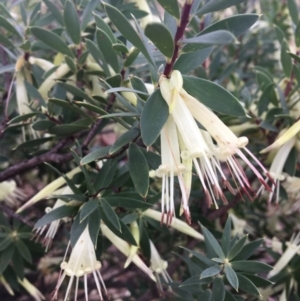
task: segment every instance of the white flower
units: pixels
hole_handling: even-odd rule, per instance
[[[9,180],[11,181],[5,181],[0,183],[0,202],[5,201],[8,205],[13,206],[17,205],[18,202],[16,201],[21,201],[25,199],[26,197],[25,193],[21,190],[22,189],[17,188],[16,183],[14,180]]]
[[[166,283],[170,283],[173,282],[170,276],[167,271],[168,264],[167,261],[163,260],[160,256],[155,246],[151,240],[150,239],[150,244],[151,256],[150,260],[151,266],[150,266],[153,271],[156,278],[157,282],[158,289],[162,292],[163,291],[161,282],[160,277],[161,275]]]
[[[202,234],[198,232],[186,223],[175,217],[171,220],[171,222],[169,226],[183,233],[200,240],[204,240],[204,238]],[[157,221],[161,221],[163,216],[163,213],[160,212],[152,209],[148,209],[140,213],[143,215],[141,216],[146,216],[153,219]]]
[[[129,256],[130,252],[130,247],[128,243],[116,235],[102,222],[101,221],[101,225],[100,225],[102,233],[106,238],[110,240],[113,245],[121,252],[126,256]],[[134,255],[132,259],[131,259],[133,263],[145,273],[154,281],[156,281],[156,280],[152,272],[145,264],[140,257],[136,254]]]
[[[74,300],[77,300],[79,278],[83,276],[84,282],[85,299],[88,300],[88,295],[87,274],[93,274],[97,289],[101,300],[103,300],[101,288],[101,285],[106,295],[107,291],[104,282],[101,275],[99,271],[101,267],[101,263],[96,258],[95,249],[89,233],[88,226],[87,226],[80,236],[72,250],[70,257],[68,262],[64,260],[61,264],[61,268],[64,272],[60,277],[57,285],[55,291],[54,298],[57,298],[57,293],[65,277],[68,276],[70,277],[69,283],[66,291],[64,301],[68,300],[70,292],[74,279],[76,277],[75,291],[75,295]]]
[[[236,192],[229,183],[227,177],[223,171],[221,163],[226,162],[235,183],[251,198],[248,191],[253,192],[243,168],[235,156],[237,156],[248,165],[267,190],[272,191],[259,172],[242,151],[243,150],[255,160],[258,165],[267,176],[271,178],[267,171],[258,160],[246,147],[248,140],[245,136],[238,138],[214,113],[200,102],[190,95],[182,88],[183,84],[182,74],[175,69],[168,80],[163,74],[160,79],[160,89],[163,97],[169,106],[170,115],[172,116],[182,139],[183,143],[180,143],[182,160],[191,159],[201,182],[205,195],[209,205],[213,203],[218,207],[216,200],[221,198],[225,204],[227,202],[219,182],[219,176],[222,180],[222,185],[228,188],[234,195]],[[200,130],[197,125],[196,120],[206,129],[206,131]],[[212,141],[216,140],[216,144]]]
[[[0,275],[0,282],[4,287],[8,293],[12,296],[14,296],[14,292],[10,285],[6,280],[3,275]]]
[[[54,238],[58,229],[62,219],[59,219],[52,221],[47,231],[43,240],[43,244],[46,248],[47,253],[48,249],[51,245],[52,241]],[[52,212],[51,211],[67,204],[63,200],[57,199],[56,203],[54,204],[53,208],[47,207],[45,210],[46,213]],[[36,235],[37,235],[41,236],[47,228],[49,226],[47,225],[44,226],[36,229]],[[67,186],[62,190],[61,194],[71,194],[73,193],[69,186]]]
[[[268,202],[271,202],[272,199],[274,194],[275,194],[276,203],[279,203],[280,182],[284,180],[285,178],[283,174],[283,169],[290,152],[295,144],[296,139],[293,137],[284,144],[281,146],[272,162],[269,172],[272,178],[273,179],[271,188],[272,190],[269,194]],[[264,187],[262,186],[261,186],[258,192],[259,195],[259,193],[264,191]],[[267,178],[264,180],[267,181]]]
[[[34,300],[38,301],[45,300],[45,298],[41,292],[25,278],[24,277],[22,281],[19,277],[18,280],[18,281],[24,288],[34,299]]]
[[[63,176],[61,176],[55,180],[50,183],[42,189],[27,202],[17,210],[17,214],[28,208],[37,202],[47,197],[53,193],[59,188],[65,184],[66,182]],[[67,177],[71,179],[72,179],[73,176],[81,171],[80,167],[76,167],[65,175]]]
[[[161,222],[165,222],[167,225],[171,224],[173,216],[175,215],[174,204],[174,177],[177,175],[182,195],[182,206],[185,214],[189,220],[190,216],[188,202],[188,198],[184,183],[183,177],[183,173],[185,169],[184,165],[180,161],[180,152],[176,126],[172,116],[170,116],[167,121],[162,130],[160,135],[161,145],[161,153],[162,163],[156,171],[156,175],[162,179],[162,185],[161,208],[162,213],[163,213]],[[165,221],[164,214],[166,212],[167,216]]]
[[[297,236],[293,235],[290,242],[286,242],[287,248],[275,265],[273,270],[269,272],[268,277],[269,278],[270,278],[276,275],[283,269],[287,266],[290,261],[300,250],[300,231]]]

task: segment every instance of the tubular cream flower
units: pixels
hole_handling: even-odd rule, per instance
[[[45,300],[45,298],[41,292],[32,284],[25,278],[22,280],[18,278],[18,281],[23,287],[34,299],[34,300],[39,301]]]
[[[130,247],[130,251],[127,259],[124,265],[124,268],[128,267],[128,266],[132,261],[132,260],[135,256],[137,253],[139,247],[140,237],[139,229],[138,225],[136,221],[135,221],[130,224],[131,232],[137,244],[137,246],[131,245]]]
[[[25,193],[21,190],[22,189],[17,188],[16,183],[14,180],[9,180],[11,181],[5,181],[0,183],[0,202],[5,201],[8,205],[13,206],[17,205],[18,201],[21,201],[25,199],[26,197]]]
[[[160,277],[161,275],[165,283],[169,283],[173,282],[170,276],[167,271],[168,264],[167,261],[163,260],[160,256],[155,246],[151,240],[150,239],[150,244],[151,256],[150,260],[151,266],[150,266],[153,271],[156,278],[157,284],[159,291],[163,292],[162,284],[161,281]]]
[[[6,280],[3,275],[0,275],[0,282],[6,290],[11,296],[14,296],[14,292],[10,285]]]
[[[183,233],[200,240],[204,240],[204,238],[202,234],[198,232],[190,226],[181,220],[174,217],[171,221],[170,225],[169,226]],[[163,213],[157,211],[152,209],[148,209],[140,213],[143,215],[141,216],[146,216],[153,219],[157,221],[161,221],[162,219]]]
[[[65,277],[68,276],[70,277],[69,283],[66,292],[65,296],[64,301],[68,300],[71,288],[75,277],[76,277],[75,291],[75,295],[74,300],[77,301],[78,286],[80,277],[83,277],[84,281],[84,285],[85,297],[88,301],[88,294],[87,275],[93,274],[100,300],[103,300],[101,285],[103,289],[105,294],[107,295],[107,291],[103,280],[101,275],[99,271],[101,267],[101,263],[96,258],[95,249],[89,233],[88,226],[87,226],[80,236],[72,250],[70,257],[68,262],[64,260],[61,264],[61,268],[64,272],[60,277],[57,285],[55,291],[54,298],[57,298],[57,293]]]
[[[300,232],[295,236],[294,234],[292,237],[290,241],[291,242],[286,242],[287,248],[275,265],[273,270],[269,272],[268,277],[269,278],[270,278],[276,275],[283,269],[287,266],[290,261],[298,252],[299,255],[300,247]]]
[[[126,256],[129,256],[130,252],[130,247],[128,243],[116,235],[102,222],[101,223],[100,227],[103,235],[109,240],[110,240],[113,245],[122,253]],[[156,281],[156,279],[153,274],[151,270],[147,267],[140,257],[136,254],[132,257],[132,262],[145,273],[154,281]]]
[[[63,219],[59,219],[52,221],[47,231],[43,240],[43,244],[46,248],[45,252],[47,252],[49,247],[50,247],[53,240],[55,236],[60,224]],[[59,199],[58,198],[56,202],[53,207],[54,208],[47,207],[45,210],[46,214],[52,211],[53,210],[65,205],[67,203]],[[44,226],[36,229],[36,235],[40,236],[44,233],[48,226],[46,225]],[[61,194],[70,194],[73,192],[72,191],[69,186],[67,186],[62,190]]]
[[[61,176],[46,186],[35,195],[27,202],[17,210],[17,214],[23,211],[31,206],[37,202],[49,196],[66,183],[66,182],[63,176]],[[65,175],[66,177],[71,178],[76,174],[80,172],[81,171],[80,167],[76,167]]]
[[[166,224],[170,225],[175,214],[174,205],[174,177],[177,175],[182,195],[182,206],[185,214],[189,221],[190,212],[189,214],[188,198],[184,183],[183,177],[183,173],[185,169],[184,165],[180,161],[180,152],[176,126],[172,116],[171,115],[168,119],[161,132],[160,138],[161,142],[161,153],[162,163],[156,171],[156,176],[162,178],[162,185],[161,208],[162,213],[166,212]],[[164,214],[163,214],[161,222],[164,222]]]
[[[181,136],[184,146],[181,146],[181,156],[182,160],[191,159],[201,182],[205,195],[209,205],[213,203],[218,207],[216,200],[221,199],[226,203],[227,201],[219,183],[219,176],[222,180],[222,184],[235,194],[235,190],[231,186],[221,166],[221,162],[226,162],[229,169],[234,180],[251,199],[251,197],[248,191],[253,192],[243,168],[235,156],[236,155],[248,165],[267,190],[272,191],[259,172],[242,151],[242,149],[255,160],[258,165],[269,178],[271,178],[267,171],[258,160],[246,147],[248,140],[245,136],[238,138],[214,113],[200,102],[190,95],[182,88],[183,84],[182,74],[175,69],[168,80],[163,74],[160,79],[160,87],[162,95],[169,106],[169,111],[175,122],[177,129]],[[207,131],[200,130],[197,125],[196,119]],[[216,145],[212,140],[216,140]]]
[[[291,138],[291,139],[281,146],[272,162],[269,172],[269,173],[274,181],[273,180],[271,188],[273,190],[269,193],[268,202],[272,202],[271,201],[276,191],[276,195],[275,199],[277,204],[279,202],[280,184],[280,182],[284,180],[286,178],[283,174],[283,169],[290,152],[294,146],[296,141],[295,137]],[[258,192],[258,194],[264,191],[264,186],[261,186]],[[269,180],[266,177],[265,181]]]

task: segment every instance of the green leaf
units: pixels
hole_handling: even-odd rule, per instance
[[[32,263],[32,257],[29,249],[25,243],[22,240],[18,239],[15,242],[15,246],[16,246],[19,253],[27,262]]]
[[[215,262],[210,259],[206,256],[202,254],[197,252],[181,246],[181,248],[182,248],[190,253],[197,258],[207,266],[212,267],[210,266],[215,266]]]
[[[104,220],[102,215],[102,218],[104,222],[111,231],[116,235],[127,242],[132,245],[137,246],[137,245],[136,241],[131,232],[129,228],[120,220],[119,220],[121,227],[121,231],[118,231],[111,223],[111,221],[105,218]]]
[[[159,135],[169,115],[169,108],[167,104],[161,94],[160,90],[158,89],[149,97],[143,109],[141,117],[141,132],[143,141],[146,146],[150,146],[155,142]]]
[[[39,27],[30,27],[30,29],[33,35],[48,46],[61,53],[71,57],[75,57],[73,53],[66,43],[61,39],[62,38],[52,31],[47,30]]]
[[[14,44],[5,36],[1,33],[0,34],[0,44],[6,47],[11,48],[15,48]]]
[[[104,57],[106,61],[114,70],[117,74],[120,70],[120,68],[117,54],[116,53],[112,46],[112,43],[109,37],[105,32],[100,29],[97,29],[96,34],[96,35],[98,46]]]
[[[13,269],[16,275],[22,280],[24,277],[24,262],[22,256],[20,256],[19,252],[17,252],[15,251],[12,257],[11,264],[12,262],[13,268]]]
[[[96,191],[100,191],[102,189],[108,188],[108,187],[111,183],[115,174],[117,167],[117,161],[113,160],[109,160],[105,162],[104,161],[103,165],[94,180],[94,186],[96,190]]]
[[[259,247],[262,244],[263,240],[264,239],[258,239],[245,245],[235,258],[235,260],[245,260],[249,258]]]
[[[186,53],[181,54],[177,60],[174,65],[173,70],[179,70],[182,74],[186,74],[197,68],[199,66],[208,58],[213,49],[213,47],[208,47],[206,48]]]
[[[105,200],[113,207],[120,207],[131,210],[138,209],[147,209],[153,205],[142,201],[127,197],[121,197],[117,195],[118,196],[109,196],[105,197]]]
[[[210,0],[200,8],[197,12],[197,14],[204,15],[202,14],[206,14],[210,12],[213,12],[225,9],[231,6],[233,6],[241,3],[247,1],[245,0]]]
[[[229,92],[219,85],[207,80],[190,76],[183,75],[184,82],[183,86],[186,91],[205,105],[213,110],[223,114],[234,116],[245,116],[246,114],[241,104],[238,99]]]
[[[32,112],[30,113],[29,113],[15,117],[8,122],[8,124],[12,124],[22,122],[27,120],[33,117],[38,116],[46,116],[42,113],[38,112]]]
[[[299,20],[299,12],[298,5],[297,5],[295,0],[288,0],[288,7],[290,15],[294,24],[297,25]]]
[[[0,274],[4,274],[3,273],[7,267],[10,263],[14,253],[15,249],[14,244],[11,244],[1,252],[0,257]]]
[[[112,6],[106,3],[105,6],[106,11],[108,16],[111,21],[117,28],[123,36],[127,39],[137,48],[141,51],[149,62],[154,66],[155,66],[155,64],[152,59],[144,43],[135,30],[131,25],[127,19],[119,10]]]
[[[258,296],[260,296],[260,293],[256,286],[247,278],[241,274],[239,273],[237,273],[237,275],[239,282],[239,289],[243,291],[248,294]]]
[[[284,171],[288,173],[290,176],[294,176],[296,171],[298,153],[295,147],[293,147],[289,154],[284,166]]]
[[[260,15],[254,14],[240,14],[242,15],[237,15],[230,17],[224,19],[214,23],[206,28],[198,34],[198,36],[213,32],[219,30],[226,30],[230,32],[236,37],[240,36],[242,34],[248,30],[257,20],[259,16]],[[189,52],[197,50],[203,48],[203,46],[198,44],[189,44],[184,46],[183,51],[185,52]]]
[[[49,0],[43,0],[43,1],[51,12],[53,16],[60,25],[64,26],[64,21],[63,16],[59,9],[58,9],[56,5]]]
[[[72,40],[75,44],[79,44],[81,40],[81,32],[79,20],[76,8],[75,7],[74,3],[69,0],[65,2],[64,13],[64,21],[66,28],[67,31]]]
[[[116,141],[111,147],[109,151],[109,154],[112,154],[119,151],[120,149],[129,143],[135,140],[140,135],[140,131],[139,128],[135,127],[132,127],[130,130],[125,133],[119,138]]]
[[[34,227],[34,229],[36,229],[48,224],[56,220],[61,219],[65,217],[73,215],[78,209],[78,208],[74,206],[69,206],[66,205],[62,206],[52,210],[41,218],[41,219],[38,220]]]
[[[102,53],[98,48],[94,42],[88,39],[86,39],[86,45],[90,53],[94,59],[102,68],[105,74],[109,76],[110,74],[110,72],[106,62]]]
[[[90,127],[81,125],[73,124],[64,124],[62,125],[57,125],[53,127],[50,128],[49,131],[50,134],[63,135],[71,135],[77,133],[81,131],[86,130]]]
[[[225,259],[225,255],[221,247],[218,242],[208,229],[201,225],[202,232],[205,238],[205,244],[209,244],[217,255],[222,259]]]
[[[11,243],[12,241],[12,237],[10,236],[8,236],[0,242],[0,251],[2,251],[8,247]]]
[[[79,238],[87,226],[88,224],[89,219],[84,219],[81,223],[80,220],[80,216],[81,215],[77,214],[71,228],[71,232],[70,236],[71,246],[74,247]]]
[[[109,152],[109,150],[111,146],[107,146],[95,150],[90,153],[81,159],[81,160],[80,164],[83,165],[87,164],[91,162],[99,160],[107,156]]]
[[[230,265],[226,264],[224,270],[225,268],[225,274],[228,281],[233,288],[237,291],[238,291],[239,286],[239,282],[237,276],[237,275],[233,269],[232,269]]]
[[[300,46],[300,21],[299,21],[296,27],[295,34],[295,42],[297,47],[299,48]],[[298,57],[297,57],[298,59],[300,58]]]
[[[242,249],[245,244],[248,237],[248,235],[245,235],[245,236],[241,238],[241,239],[236,242],[230,250],[229,254],[228,255],[228,259],[230,260],[234,259],[235,256],[239,254],[239,253]]]
[[[130,144],[129,149],[129,171],[136,190],[142,197],[146,198],[147,194],[148,194],[149,184],[149,170],[146,158],[145,157],[142,152],[138,146],[134,144]]]
[[[208,290],[203,291],[205,292],[200,293],[197,300],[200,301],[210,301],[211,299],[211,291],[207,289]]]
[[[68,66],[72,72],[76,74],[77,72],[77,68],[76,64],[74,60],[67,56],[65,56],[65,61]]]
[[[256,287],[266,287],[274,284],[274,282],[269,281],[269,280],[252,274],[242,273],[243,277],[244,276],[250,280]],[[241,276],[241,273],[239,273],[240,274]]]
[[[237,301],[237,300],[231,293],[226,290],[225,295],[225,297],[224,301]]]
[[[99,200],[97,199],[90,199],[89,201],[84,204],[80,211],[80,222],[81,222],[90,215],[93,211],[97,209],[99,204]]]
[[[98,28],[105,32],[110,39],[112,44],[118,43],[117,42],[117,40],[113,33],[111,29],[103,19],[97,15],[94,15],[95,19],[96,25]]]
[[[48,120],[39,120],[32,124],[32,128],[37,131],[43,131],[48,130],[56,125],[57,125],[54,121]]]
[[[273,267],[267,264],[261,262],[255,261],[245,260],[241,260],[239,261],[235,261],[231,262],[232,268],[235,270],[237,270],[252,273],[266,273],[272,270],[273,268]]]
[[[286,40],[283,40],[282,44],[281,45],[281,62],[285,75],[285,76],[289,78],[291,74],[292,68],[292,60],[289,54],[288,55],[289,48]]]
[[[19,37],[23,37],[20,34],[10,22],[5,18],[1,15],[0,16],[0,26],[4,28],[11,33],[11,34],[16,35]]]
[[[230,249],[231,237],[231,233],[232,223],[230,215],[227,219],[224,229],[222,237],[221,246],[223,250],[226,257],[227,257],[228,253]]]
[[[120,43],[114,43],[116,44],[112,44],[113,49],[118,52],[124,53],[125,54],[129,53],[129,50],[128,49],[124,44]]]
[[[229,31],[225,30],[218,30],[213,32],[194,37],[181,40],[183,44],[195,43],[203,45],[225,45],[230,44],[235,42],[236,40],[235,36]]]
[[[223,281],[221,278],[215,278],[213,282],[212,291],[211,301],[223,301],[225,297],[225,289]]]
[[[265,112],[267,111],[268,105],[272,102],[274,94],[274,87],[275,87],[274,83],[270,83],[263,91],[263,92],[261,95],[257,105],[258,111],[258,115],[260,116]]]
[[[215,265],[213,266],[208,268],[203,271],[200,275],[200,279],[211,277],[218,275],[221,271],[222,270],[221,266]]]
[[[17,145],[13,150],[15,151],[21,149],[33,149],[33,148],[41,145],[49,141],[53,140],[53,137],[48,137],[44,138],[40,138],[27,141],[23,143]]]
[[[167,28],[163,23],[154,22],[152,23],[148,23],[145,29],[145,34],[161,52],[165,57],[171,58],[173,55],[174,47],[174,43],[173,38],[170,32]]]
[[[82,110],[77,106],[65,100],[61,99],[53,98],[48,99],[49,102],[61,107],[68,109],[69,111],[73,111],[78,114],[81,115],[86,118],[91,119],[90,115],[85,112]]]
[[[107,220],[108,219],[115,229],[119,231],[120,232],[122,232],[120,222],[118,217],[108,202],[103,198],[101,198],[100,201],[100,213],[102,220],[103,218],[103,214]]]
[[[169,14],[173,16],[177,19],[180,19],[180,13],[179,9],[178,2],[177,0],[157,0],[157,1]]]
[[[101,216],[100,215],[99,207],[91,213],[88,217],[88,221],[89,233],[92,241],[95,247],[96,248],[98,237],[100,229]]]
[[[132,65],[135,60],[140,52],[141,51],[137,48],[135,47],[131,50],[130,50],[129,54],[128,54],[126,59],[124,63],[124,67],[128,67]]]
[[[106,111],[95,105],[91,104],[85,102],[75,101],[75,103],[89,110],[90,111],[94,112],[101,115],[107,115],[108,113]]]

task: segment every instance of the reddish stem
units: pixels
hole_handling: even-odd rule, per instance
[[[170,62],[167,62],[166,67],[165,65],[164,76],[169,77],[179,53],[179,41],[183,38],[186,27],[188,24],[190,20],[190,13],[193,2],[194,1],[186,1],[182,9],[181,19],[180,20],[180,24],[177,28],[177,30],[174,39],[174,50],[173,55]]]

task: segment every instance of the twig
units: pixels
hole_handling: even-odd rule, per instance
[[[164,74],[167,78],[169,76],[173,68],[175,62],[177,58],[178,57],[180,44],[179,43],[180,41],[183,37],[186,27],[188,24],[190,20],[190,12],[192,7],[193,1],[194,0],[186,0],[184,5],[182,9],[182,12],[179,27],[178,25],[177,30],[174,39],[174,50],[173,55],[170,61],[166,64],[164,72]]]

